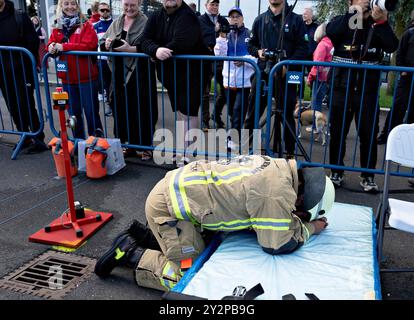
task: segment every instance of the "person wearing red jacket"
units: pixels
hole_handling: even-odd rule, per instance
[[[96,62],[94,57],[69,55],[64,54],[59,56],[59,63],[62,65],[66,64],[66,70],[58,72],[58,76],[62,81],[64,89],[69,93],[70,115],[76,116],[77,122],[74,132],[74,138],[85,139],[84,124],[82,114],[84,111],[86,119],[89,135],[95,135],[97,129],[102,130],[102,125],[99,114],[98,87],[98,71]],[[51,35],[47,46],[50,53],[57,55],[62,52],[71,51],[97,51],[98,39],[95,31],[91,23],[85,20],[81,12],[78,2],[75,0],[59,0],[56,13],[58,27],[54,28]]]
[[[329,67],[313,66],[308,76],[307,82],[308,86],[313,87],[312,94],[312,109],[318,111],[322,112],[322,102],[327,92]],[[333,54],[333,45],[330,39],[326,35],[326,22],[318,26],[315,32],[314,39],[318,44],[313,54],[313,61],[322,62],[331,62]]]

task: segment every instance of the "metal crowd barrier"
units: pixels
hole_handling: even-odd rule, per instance
[[[185,84],[173,80],[174,86],[169,88],[174,100],[173,104],[177,105],[176,100],[182,98],[179,91],[185,89],[185,108],[189,111],[190,95],[196,86],[199,91],[200,100],[196,102],[196,107],[199,108],[198,129],[203,128],[203,85],[195,85],[194,80],[203,84],[206,72],[212,72],[214,77],[219,72],[218,63],[226,61],[239,61],[251,65],[257,77],[255,104],[259,104],[260,86],[260,71],[256,63],[250,59],[233,57],[181,55],[175,56],[165,62],[157,61],[158,67],[148,55],[138,53],[93,52],[73,51],[64,53],[60,56],[45,55],[43,62],[44,67],[48,57],[55,59],[56,72],[68,72],[68,64],[62,61],[61,56],[75,56],[78,62],[81,57],[98,60],[102,57],[106,57],[111,60],[108,64],[112,67],[111,80],[111,93],[112,116],[105,115],[105,101],[100,101],[98,111],[105,137],[120,137],[123,147],[138,150],[149,150],[158,152],[162,154],[166,153],[175,154],[184,153],[185,146],[179,145],[177,122],[179,118],[178,110],[172,110],[165,79],[172,76],[174,80],[180,77],[184,65],[187,75],[197,74],[200,77],[196,80],[187,76]],[[229,150],[225,148],[221,150],[215,146],[216,138],[224,137],[223,144],[227,143],[230,119],[227,111],[226,120],[226,127],[222,130],[211,130],[207,133],[209,142],[198,145],[197,150],[191,150],[191,156],[222,157],[229,157]],[[43,67],[47,107],[51,131],[56,137],[59,133],[54,124],[50,95],[48,73]],[[215,114],[216,100],[219,93],[218,84],[213,81],[212,88],[213,104],[209,100],[210,113]],[[135,58],[139,62],[130,76],[126,74],[124,66],[130,58]],[[104,94],[104,86],[102,65],[98,62],[99,72],[99,91]],[[128,77],[135,77],[135,89],[124,85]],[[165,130],[173,133],[173,144],[166,144]],[[70,72],[79,78],[81,72],[85,73],[86,69],[81,71],[77,62],[76,72]],[[68,90],[76,90],[81,84],[75,84]],[[149,130],[150,140],[145,135],[142,129]],[[225,94],[226,105],[229,105],[229,94]],[[87,70],[88,78],[92,79],[92,70]],[[258,108],[255,108],[255,118],[259,116]],[[123,109],[123,114],[120,113],[119,107]],[[62,82],[57,78],[57,84]],[[157,78],[157,82],[154,89],[154,83]],[[121,114],[122,121],[118,121]],[[189,125],[189,117],[187,123],[183,125]],[[134,121],[141,125],[136,126]],[[212,129],[216,129],[214,123]],[[118,70],[122,67],[123,71]]]
[[[364,111],[363,100],[366,94],[366,77],[368,71],[391,72],[396,72],[398,76],[396,79],[389,116],[391,120],[394,112],[398,82],[403,71],[413,76],[414,68],[376,65],[340,63],[334,62],[329,63],[323,62],[285,60],[275,65],[269,73],[269,81],[267,87],[267,110],[265,119],[255,124],[263,129],[266,153],[273,156],[286,156],[285,136],[292,130],[295,134],[295,148],[293,156],[302,164],[313,166],[322,166],[329,169],[370,173],[377,174],[385,174],[385,146],[377,146],[378,154],[376,168],[361,167],[359,157],[359,133],[361,129],[361,117]],[[360,70],[363,74],[363,84],[361,90],[361,98],[359,106],[359,111],[355,116],[357,120],[355,126],[351,124],[347,139],[343,140],[346,133],[345,124],[345,113],[347,109],[343,108],[342,120],[335,124],[341,128],[341,138],[337,141],[333,141],[329,133],[332,128],[331,114],[335,97],[333,93],[334,83],[334,77],[328,76],[327,109],[323,111],[327,119],[326,130],[326,144],[322,145],[316,141],[315,124],[311,124],[308,133],[301,129],[300,114],[292,127],[286,120],[289,112],[294,112],[287,109],[287,93],[276,108],[274,98],[279,97],[274,88],[279,89],[277,78],[285,67],[287,80],[283,84],[285,92],[288,92],[288,87],[299,86],[302,90],[305,67],[330,67],[330,73],[339,68],[346,70],[347,80],[344,105],[348,104],[350,97],[350,90],[355,84],[351,82],[351,73]],[[376,103],[373,125],[369,133],[370,143],[368,157],[369,162],[376,144],[377,134],[375,126],[383,121],[374,120],[379,117],[381,111],[379,106],[381,82],[381,77],[378,77]],[[331,144],[340,144],[339,151],[343,146],[344,140],[348,146],[345,150],[344,164],[337,163],[330,163],[329,155]],[[396,165],[392,175],[414,177],[414,170],[404,170]],[[414,81],[412,76],[408,102],[412,100]],[[296,102],[296,107],[301,109],[305,106],[300,96]],[[410,111],[414,106],[408,103],[408,108],[404,121],[405,122]],[[387,129],[388,133],[392,128],[389,123]],[[316,118],[315,113],[313,113],[313,122]],[[378,130],[381,131],[382,124]]]
[[[25,140],[36,136],[43,133],[44,124],[42,104],[36,67],[36,62],[34,56],[26,48],[0,46],[0,86],[2,97],[2,102],[0,105],[0,133],[16,135],[20,136],[20,140],[15,147],[12,154],[11,159],[15,160],[23,146]]]

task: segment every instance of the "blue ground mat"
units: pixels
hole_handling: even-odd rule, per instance
[[[305,293],[314,293],[320,300],[353,299],[359,300],[366,299],[381,299],[381,295],[378,266],[375,257],[375,247],[376,229],[372,209],[367,207],[339,203],[335,203],[333,208],[327,217],[329,224],[328,228],[319,235],[312,236],[310,240],[298,250],[291,254],[276,256],[266,254],[259,245],[254,232],[243,232],[229,233],[218,246],[211,245],[202,255],[172,291],[210,299],[219,299],[232,294],[234,287],[243,286],[249,289],[260,283],[264,289],[265,293],[257,298],[274,300],[281,299],[283,295],[292,294],[298,299],[308,299]]]

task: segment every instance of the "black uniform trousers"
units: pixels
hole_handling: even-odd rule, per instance
[[[215,97],[215,109],[213,109],[212,118],[213,120],[220,119],[224,106],[226,102],[224,91],[223,78],[222,71],[223,73],[223,62],[218,62],[214,63],[204,62],[203,64],[205,65],[203,77],[203,83],[202,114],[203,120],[206,124],[210,119],[210,102],[211,80],[215,77],[215,82],[213,86],[214,93]]]
[[[39,130],[40,124],[38,114],[35,105],[34,93],[33,74],[32,70],[28,67],[26,67],[24,72],[20,65],[19,67],[15,64],[12,69],[10,62],[5,62],[0,68],[0,88],[8,109],[15,125],[18,131],[25,132],[35,132]],[[44,133],[40,132],[37,138],[43,141],[44,137]]]
[[[279,81],[275,78],[275,87],[273,91],[273,96],[276,102],[277,110],[275,117],[275,132],[274,141],[276,142],[273,147],[273,151],[285,151],[289,155],[294,155],[296,138],[294,134],[297,131],[293,114],[296,103],[297,91],[297,85],[286,85],[286,77],[284,77]],[[256,107],[255,103],[256,91],[256,76],[253,76],[251,89],[249,99],[249,103],[244,129],[255,130],[255,111]],[[267,105],[267,95],[260,94],[260,101],[259,120],[265,110]],[[276,143],[280,141],[283,134],[284,130],[284,136],[285,150],[277,150],[277,146]],[[262,71],[262,77],[261,79],[268,83],[268,75]],[[286,99],[286,109],[285,106],[285,97]]]
[[[347,90],[343,88],[339,87],[333,89],[333,95],[331,111],[330,138],[330,164],[344,166],[344,159],[346,148],[346,138],[348,134],[352,120],[354,120],[359,138],[360,146],[360,164],[361,168],[366,168],[375,169],[377,160],[377,142],[376,137],[378,132],[379,114],[379,110],[377,104],[377,91],[364,93],[362,103],[361,102],[361,91],[349,89],[347,100],[346,98]],[[367,173],[361,173],[362,177],[374,176],[373,174]],[[344,170],[331,170],[335,172],[342,174]]]
[[[383,128],[382,133],[387,136],[392,129],[398,125],[403,123],[406,112],[408,112],[407,123],[414,123],[414,88],[412,93],[411,89],[413,77],[412,74],[410,75],[401,76],[401,77],[398,83],[395,96],[395,101],[392,109],[388,112],[386,120]],[[410,92],[411,94],[411,100],[410,97]]]

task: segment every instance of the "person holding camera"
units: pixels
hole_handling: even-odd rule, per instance
[[[223,71],[223,82],[226,94],[229,101],[228,109],[231,120],[231,126],[240,133],[247,112],[248,100],[251,84],[250,78],[254,72],[254,68],[250,64],[239,61],[225,61]],[[243,13],[239,7],[232,7],[228,14],[230,21],[229,29],[227,33],[221,32],[216,41],[214,52],[216,56],[230,56],[250,58],[255,61],[257,60],[248,53],[246,42],[250,36],[250,31],[244,25]]]
[[[212,119],[215,123],[215,128],[223,128],[224,124],[221,118],[221,114],[226,101],[223,91],[223,79],[222,75],[223,67],[223,62],[219,61],[215,63],[204,62],[205,68],[203,80],[203,94],[202,107],[203,129],[208,130],[210,127],[209,123],[210,117],[210,101],[211,81],[214,76],[215,80],[214,90],[218,90],[219,86],[221,91],[217,91],[215,103],[215,109],[212,115]],[[225,28],[229,26],[229,22],[219,14],[219,0],[207,0],[205,5],[206,11],[204,14],[199,17],[204,43],[208,49],[210,55],[214,55],[214,47],[221,27]]]
[[[261,79],[267,81],[272,67],[282,60],[305,60],[308,52],[308,44],[305,39],[305,27],[302,17],[293,12],[293,7],[288,5],[286,0],[269,0],[269,9],[255,19],[252,31],[252,36],[248,44],[248,50],[251,55],[259,58],[258,63],[261,73]],[[295,143],[295,124],[293,113],[296,102],[296,85],[286,85],[286,68],[284,67],[282,71],[276,74],[275,88],[273,92],[279,112],[275,116],[275,129],[282,124],[284,128],[284,136],[285,148],[288,157],[292,157],[294,153]],[[249,99],[249,106],[244,128],[250,130],[254,129],[255,113],[256,77],[253,77],[251,93]],[[266,106],[266,96],[261,96],[259,117],[263,114]],[[275,135],[278,135],[279,130],[275,130]],[[286,99],[286,107],[284,105]]]
[[[98,88],[98,70],[95,57],[87,56],[68,55],[59,56],[59,60],[60,64],[67,64],[67,72],[58,72],[58,76],[62,81],[64,90],[68,92],[69,96],[69,114],[75,116],[77,121],[74,131],[74,137],[80,139],[85,139],[85,135],[83,117],[83,113],[85,113],[89,135],[94,135],[97,129],[102,130],[102,125],[99,113]],[[96,51],[98,46],[98,40],[97,35],[91,23],[85,19],[77,0],[59,0],[56,8],[57,28],[53,29],[47,45],[49,53],[56,55],[68,51]]]
[[[375,169],[377,160],[377,144],[376,137],[378,133],[379,114],[377,100],[379,93],[381,79],[379,70],[350,69],[337,67],[330,70],[333,78],[333,93],[331,111],[331,122],[330,129],[331,139],[334,143],[330,143],[330,165],[344,166],[344,159],[346,147],[346,139],[352,120],[355,119],[355,125],[358,131],[360,142],[360,164],[361,168]],[[362,21],[355,20],[356,14],[352,12],[336,17],[327,25],[326,32],[334,46],[333,62],[356,64],[375,65],[381,61],[384,52],[393,53],[398,48],[398,40],[388,22],[388,13],[385,7],[381,8],[368,0],[353,0],[348,4],[361,11]],[[362,172],[360,184],[364,192],[378,192],[378,187],[374,180],[374,174]],[[336,187],[341,187],[343,180],[343,170],[332,169],[331,179]]]
[[[114,135],[120,139],[122,143],[147,147],[152,145],[155,128],[158,118],[158,110],[155,71],[155,65],[146,58],[138,58],[129,56],[118,57],[108,57],[110,70],[113,72],[110,99],[114,120]],[[140,39],[148,19],[140,10],[141,0],[122,0],[123,14],[114,20],[101,39],[101,50],[106,51],[130,53],[142,52]],[[138,154],[134,148],[125,148],[124,157],[139,157],[145,161],[151,160],[153,155],[151,150],[144,150]]]

